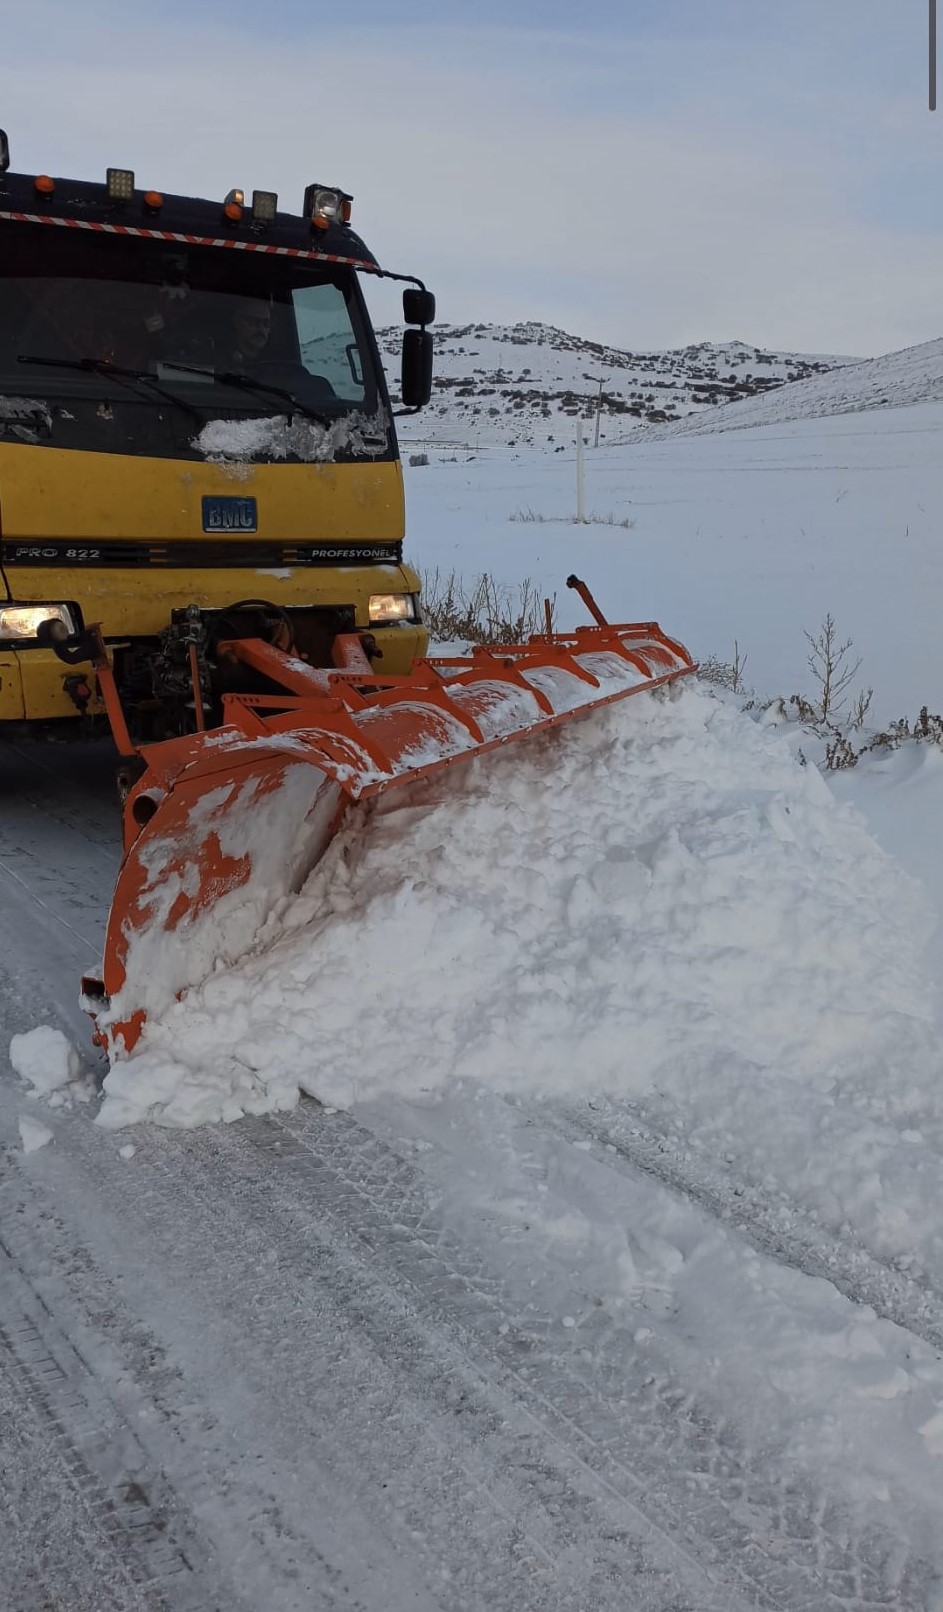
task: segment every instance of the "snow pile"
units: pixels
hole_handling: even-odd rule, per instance
[[[52,417],[47,404],[38,400],[16,396],[0,397],[0,433],[34,445],[44,436],[48,436],[52,427]]]
[[[836,804],[818,773],[796,765],[781,738],[690,685],[673,701],[642,695],[590,720],[477,761],[406,805],[358,818],[334,843],[299,897],[282,899],[255,954],[212,976],[149,1025],[134,1056],[107,1076],[101,1122],[112,1127],[147,1118],[180,1126],[295,1105],[301,1089],[339,1107],[389,1092],[411,1097],[468,1081],[519,1094],[636,1096],[658,1092],[734,1122],[747,1093],[766,1092],[777,1127],[843,1095],[864,1112],[877,1092],[882,1112],[907,1113],[928,1090],[936,1047],[919,952],[933,922],[919,891],[875,845],[856,812]],[[810,1141],[800,1124],[790,1141],[801,1163]]]
[[[41,1025],[26,1033],[14,1035],[11,1039],[9,1053],[12,1068],[32,1087],[33,1094],[47,1096],[52,1106],[62,1106],[76,1097],[87,1101],[91,1091],[86,1078],[80,1053],[63,1032],[49,1025]]]
[[[943,1458],[943,1403],[937,1413],[917,1429],[926,1442],[929,1453],[934,1457]]]
[[[838,799],[854,805],[863,813],[874,836],[927,891],[939,924],[927,952],[927,963],[936,982],[943,982],[943,862],[939,854],[939,825],[943,815],[943,749],[932,743],[905,742],[897,750],[879,750],[863,755],[854,768],[830,774],[829,786]]]
[[[243,419],[220,419],[207,422],[191,445],[211,461],[244,463],[260,457],[269,460],[292,459],[310,463],[331,463],[341,453],[364,457],[377,457],[388,452],[388,421],[383,410],[371,416],[355,411],[322,423],[296,412],[290,423],[285,415]]]
[[[23,1151],[28,1154],[38,1150],[48,1144],[52,1139],[52,1132],[45,1126],[31,1116],[20,1116],[18,1125]]]

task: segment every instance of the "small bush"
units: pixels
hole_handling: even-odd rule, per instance
[[[593,512],[585,517],[583,524],[602,525],[621,528],[619,529],[630,530],[635,527],[635,520],[630,517],[620,517],[612,512],[601,514]]]
[[[789,703],[797,712],[800,722],[825,742],[825,770],[844,770],[854,767],[869,744],[856,745],[850,736],[861,734],[864,729],[873,696],[873,688],[861,689],[851,701],[849,695],[851,684],[862,664],[860,656],[850,660],[853,644],[851,638],[841,642],[833,615],[828,611],[817,634],[804,633],[809,646],[808,665],[817,689],[817,698],[811,700],[800,694],[791,695]]]
[[[802,719],[812,726],[831,731],[841,727],[860,730],[863,726],[871,704],[873,689],[859,692],[850,708],[847,703],[848,690],[862,663],[860,656],[850,662],[848,658],[853,647],[852,640],[840,641],[834,619],[828,611],[817,634],[804,633],[809,646],[808,666],[818,687],[818,701],[812,704],[795,695],[792,701],[803,706]]]
[[[743,671],[746,661],[735,640],[733,661],[727,662],[716,656],[707,656],[698,666],[701,679],[746,697],[744,711],[758,707],[778,721],[788,721],[791,709],[797,722],[824,743],[824,770],[845,770],[855,767],[865,753],[898,748],[908,742],[935,744],[943,749],[943,716],[931,714],[925,704],[912,724],[906,717],[891,723],[887,729],[876,733],[866,727],[873,696],[872,687],[861,689],[850,698],[850,686],[862,664],[860,656],[852,659],[853,640],[841,640],[832,614],[827,613],[817,634],[804,633],[809,647],[808,664],[816,689],[814,696],[796,693],[788,699],[758,700],[744,684]],[[805,766],[807,758],[799,752],[799,760]]]
[[[738,641],[734,640],[734,660],[727,662],[711,654],[699,663],[698,674],[700,678],[717,686],[723,687],[738,695],[753,693],[745,687],[743,676],[748,657],[740,652]]]
[[[928,708],[925,704],[921,709],[917,718],[912,724],[904,717],[890,724],[888,729],[876,734],[867,748],[871,750],[888,749],[895,749],[908,740],[920,743],[931,743],[943,748],[943,716],[929,713]]]
[[[564,524],[603,525],[631,531],[635,526],[635,520],[630,517],[621,517],[612,512],[606,514],[594,513],[584,516],[581,523],[576,516],[547,516],[528,507],[519,509],[509,517],[512,522],[531,524]]]
[[[912,723],[906,717],[897,720],[856,749],[847,734],[836,729],[833,738],[826,744],[826,770],[843,770],[856,766],[863,755],[884,750],[895,750],[905,743],[928,743],[943,747],[943,717],[928,713],[928,706],[923,706],[917,719]]]

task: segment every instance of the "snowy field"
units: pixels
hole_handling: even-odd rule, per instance
[[[486,570],[512,585],[527,575],[557,599],[559,625],[567,628],[586,614],[562,584],[573,570],[588,580],[611,620],[657,619],[696,653],[732,659],[735,639],[749,658],[745,677],[763,695],[809,691],[804,630],[815,631],[829,609],[862,658],[861,679],[875,688],[875,717],[883,723],[939,699],[940,658],[935,627],[937,598],[943,585],[943,549],[939,543],[943,402],[721,432],[699,428],[663,440],[586,452],[586,513],[632,521],[634,526],[573,525],[576,497],[574,453],[521,455],[493,450],[451,461],[442,454],[426,467],[407,471],[411,559],[422,569]],[[769,397],[730,407],[730,413],[785,404],[791,387]]]
[[[45,1607],[34,1559],[68,1612],[145,1607],[484,1611],[732,1612],[943,1609],[943,1032],[937,827],[943,802],[943,752],[914,743],[823,778],[814,739],[693,683],[482,762],[398,810],[352,825],[297,897],[279,903],[256,955],[210,979],[148,1027],[138,1055],[108,1076],[104,1106],[87,1089],[94,1064],[74,1001],[78,973],[94,961],[115,854],[105,755],[59,759],[35,745],[1,754],[0,916],[9,964],[0,1000],[10,1034],[46,1022],[82,1044],[82,1072],[49,1032],[16,1041],[0,1104],[0,1450],[18,1450],[0,1486],[0,1580],[17,1612]],[[745,678],[761,698],[813,693],[804,638],[830,610],[859,653],[877,724],[943,704],[934,614],[942,575],[936,524],[943,501],[943,405],[924,405],[666,439],[586,454],[587,509],[634,525],[575,524],[572,457],[548,453],[441,456],[407,473],[412,559],[424,570],[531,580],[556,597],[560,626],[580,618],[562,579],[577,570],[614,620],[656,618],[699,656],[748,654]]]

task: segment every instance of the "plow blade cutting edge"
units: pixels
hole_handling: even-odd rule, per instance
[[[499,651],[477,649],[468,658],[429,657],[400,678],[373,675],[356,639],[337,657],[354,670],[319,670],[255,639],[231,645],[234,652],[285,689],[285,694],[227,696],[222,727],[148,745],[141,750],[145,770],[125,803],[125,850],[108,923],[102,979],[84,981],[85,1003],[97,1023],[98,1038],[114,1058],[132,1051],[147,1017],[167,1007],[183,991],[247,952],[279,898],[299,890],[352,807],[391,794],[456,764],[691,673],[696,668],[687,650],[652,623],[588,627],[571,634],[547,633]]]

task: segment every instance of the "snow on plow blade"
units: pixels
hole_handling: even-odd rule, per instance
[[[417,663],[407,678],[316,669],[254,639],[233,646],[241,657],[284,686],[285,694],[226,696],[222,727],[146,746],[141,752],[146,768],[125,804],[125,851],[108,924],[102,980],[85,981],[86,1004],[112,1057],[132,1050],[148,1015],[161,1011],[189,987],[247,952],[279,899],[300,889],[352,806],[403,788],[455,764],[679,678],[696,669],[687,650],[650,622],[540,635],[525,644],[493,650],[477,649],[467,658],[432,657]]]

